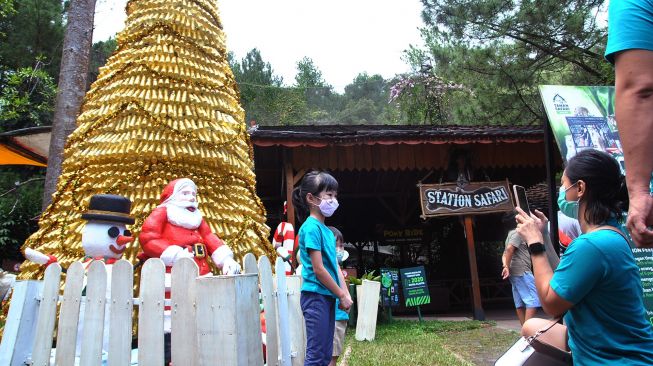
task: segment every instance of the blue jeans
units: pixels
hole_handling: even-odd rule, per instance
[[[332,359],[334,329],[335,325],[335,297],[324,295],[318,293],[306,291],[301,292],[300,302],[305,321],[307,345],[306,346],[305,366],[327,366]]]

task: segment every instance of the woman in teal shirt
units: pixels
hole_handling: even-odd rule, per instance
[[[538,211],[529,217],[522,210],[517,217],[518,232],[529,245],[538,295],[543,308],[547,314],[558,317],[564,314],[565,326],[557,325],[542,335],[541,340],[563,349],[571,349],[574,365],[653,365],[653,328],[646,318],[640,274],[628,242],[617,227],[622,213],[621,198],[625,200],[626,192],[618,164],[609,154],[592,149],[580,152],[569,161],[562,178],[562,185],[558,199],[560,210],[567,216],[578,219],[583,233],[571,243],[555,272],[551,268],[543,250],[541,229],[546,222],[544,215]],[[543,319],[532,319],[524,324],[522,333],[528,337],[551,322]]]

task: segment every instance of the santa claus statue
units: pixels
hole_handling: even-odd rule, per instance
[[[197,194],[197,188],[194,182],[187,178],[181,178],[170,182],[164,189],[161,195],[159,206],[153,210],[144,222],[139,238],[142,249],[146,257],[160,258],[166,266],[168,273],[176,261],[182,258],[192,258],[198,264],[200,276],[212,273],[208,260],[209,255],[216,266],[221,269],[223,274],[231,275],[240,273],[241,267],[233,258],[233,252],[224,242],[213,233],[198,209]]]

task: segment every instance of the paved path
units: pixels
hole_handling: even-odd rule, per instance
[[[520,332],[521,326],[514,310],[515,309],[493,309],[493,310],[485,310],[486,320],[495,321],[498,328],[500,328]],[[457,321],[472,320],[473,317],[471,313],[464,313],[459,313],[426,315],[422,318],[429,320],[438,320]],[[394,317],[397,319],[404,319],[417,320],[419,317],[410,315],[406,316],[399,315]],[[540,310],[537,315],[537,317],[546,318],[550,318],[545,313]]]

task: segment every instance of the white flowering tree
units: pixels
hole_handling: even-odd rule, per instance
[[[430,68],[426,68],[428,69],[418,73],[405,74],[399,75],[391,86],[390,91],[389,103],[396,103],[406,121],[412,124],[446,124],[450,122],[450,114],[448,106],[448,95],[454,91],[462,91],[464,92],[468,90],[465,86],[447,81],[430,72]]]

